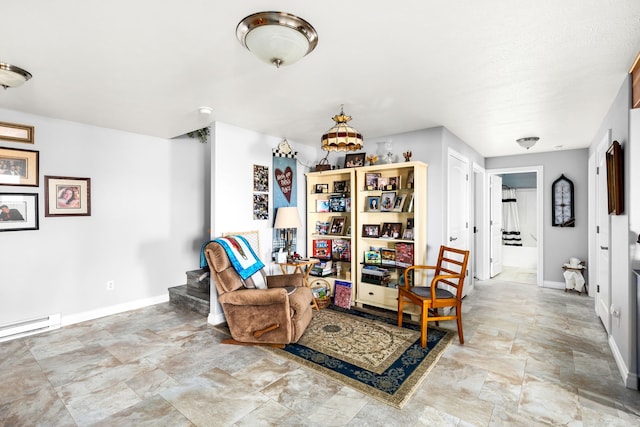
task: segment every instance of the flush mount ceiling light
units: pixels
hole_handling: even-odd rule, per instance
[[[270,11],[255,13],[244,18],[238,25],[236,29],[236,35],[241,44],[263,61],[278,67],[293,64],[315,49],[318,41],[318,36],[315,30],[308,22],[301,18],[287,13]]]
[[[538,137],[524,137],[526,138],[521,138],[516,140],[517,143],[522,147],[528,150],[528,149],[532,147],[538,142],[540,138]]]
[[[335,125],[324,134],[323,134],[321,139],[322,145],[322,149],[326,151],[357,151],[363,148],[363,137],[357,130],[347,124],[351,120],[351,116],[345,115],[343,111],[343,107],[341,107],[341,111],[339,115],[334,116]]]
[[[12,87],[17,87],[21,85],[32,77],[31,73],[23,69],[13,65],[1,62],[0,63],[0,85],[5,89]]]

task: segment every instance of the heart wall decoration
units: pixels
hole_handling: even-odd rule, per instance
[[[283,194],[287,200],[288,203],[291,203],[291,199],[293,184],[293,171],[291,167],[287,166],[284,171],[279,168],[275,169],[275,178],[278,185]]]

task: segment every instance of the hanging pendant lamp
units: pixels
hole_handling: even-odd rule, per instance
[[[347,124],[351,120],[351,116],[345,115],[343,111],[343,106],[341,106],[341,113],[333,117],[335,125],[324,134],[323,134],[321,139],[322,145],[322,149],[326,151],[357,151],[363,149],[363,136],[355,129]]]

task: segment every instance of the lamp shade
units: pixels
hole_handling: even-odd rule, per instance
[[[278,67],[295,63],[313,50],[317,44],[318,38],[315,29],[306,21],[296,16],[281,12],[260,12],[246,17],[237,25],[236,35],[240,42],[250,51],[263,61]]]
[[[298,228],[302,226],[300,218],[298,212],[297,207],[281,207],[277,209],[276,217],[274,227],[276,229],[281,229]]]
[[[17,87],[21,85],[32,77],[31,73],[23,69],[13,65],[1,62],[0,63],[0,86],[6,89],[10,87]]]
[[[342,108],[340,114],[333,117],[335,125],[324,134],[322,135],[321,142],[322,143],[321,148],[326,151],[357,151],[362,149],[363,145],[363,139],[362,134],[347,124],[351,120],[351,116],[345,115]]]

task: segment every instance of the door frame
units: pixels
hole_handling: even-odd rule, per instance
[[[485,280],[489,278],[489,274],[486,267],[489,263],[489,253],[486,249],[486,243],[487,237],[483,225],[487,221],[488,213],[488,208],[486,204],[487,197],[485,196],[488,186],[486,172],[484,168],[475,162],[473,162],[473,189],[472,193],[473,205],[472,213],[473,217],[473,221],[472,238],[474,255],[472,259],[472,279]]]
[[[537,239],[538,265],[536,282],[539,287],[543,287],[544,283],[544,196],[544,180],[543,171],[544,169],[542,165],[536,166],[525,166],[508,168],[490,169],[486,169],[487,180],[490,181],[489,177],[492,175],[498,175],[520,173],[525,173],[536,172],[536,200],[537,206],[536,219],[538,234]],[[486,220],[484,225],[486,232],[490,232],[490,224]],[[489,198],[490,192],[487,190],[486,195],[487,198],[485,202],[488,206],[490,202]],[[490,253],[490,241],[488,241],[486,247],[487,254]]]

